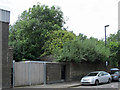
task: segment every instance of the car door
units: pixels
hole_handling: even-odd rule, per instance
[[[105,72],[101,72],[101,77],[100,75],[101,81],[101,83],[107,82],[108,81],[108,77],[106,73]]]
[[[106,82],[106,78],[104,74],[104,73],[101,74],[102,80],[102,82]]]
[[[100,75],[98,76],[99,78],[99,82],[102,83],[104,82],[104,77],[102,72],[98,74]]]
[[[109,78],[110,78],[108,74],[109,73],[103,72],[104,76],[104,82],[108,82]]]

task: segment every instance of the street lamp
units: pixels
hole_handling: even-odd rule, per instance
[[[105,47],[106,45],[106,27],[109,27],[109,25],[106,25],[105,28]]]

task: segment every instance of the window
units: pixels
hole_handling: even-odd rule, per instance
[[[97,72],[93,73],[89,73],[87,76],[95,76],[99,73]]]
[[[104,75],[108,75],[108,73],[107,72],[103,72]]]

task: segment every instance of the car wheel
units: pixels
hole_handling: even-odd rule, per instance
[[[108,83],[112,82],[111,81],[110,77],[108,80]]]
[[[95,82],[95,85],[99,85],[99,81],[97,79]]]
[[[81,86],[84,86],[84,84],[81,84]]]

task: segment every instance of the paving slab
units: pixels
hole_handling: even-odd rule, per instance
[[[49,84],[37,85],[27,86],[17,87],[13,87],[16,88],[67,88],[79,85],[81,85],[80,82],[65,82],[61,83],[57,83]]]

